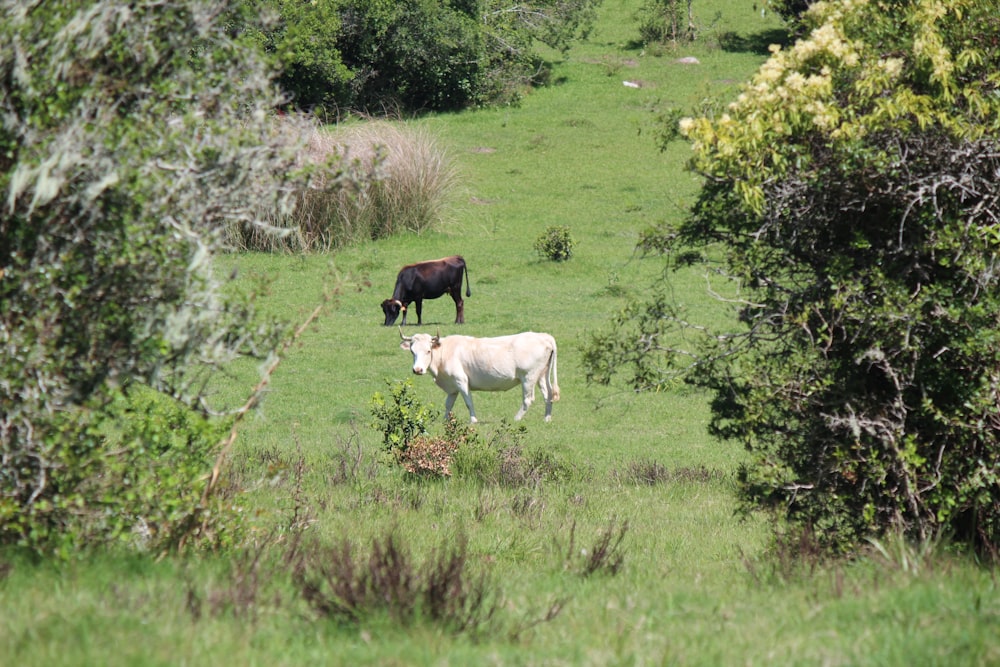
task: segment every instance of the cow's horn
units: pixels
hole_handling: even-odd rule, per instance
[[[436,343],[440,341],[440,330],[438,327],[437,334],[433,340]]]
[[[399,326],[399,331],[401,339],[405,341],[411,341],[413,337],[408,337],[403,334],[402,328],[403,327]]]

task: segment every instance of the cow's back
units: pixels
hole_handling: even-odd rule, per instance
[[[555,340],[549,334],[530,332],[489,338],[476,338],[467,336],[453,335],[441,339],[441,346],[435,354],[439,363],[439,372],[451,377],[463,375],[467,378],[471,389],[486,391],[501,391],[517,386],[527,374],[547,364],[555,347]]]
[[[460,289],[465,262],[461,256],[450,257],[413,264],[403,268],[397,281],[403,280],[403,286],[407,296],[429,299],[439,298],[453,289]]]

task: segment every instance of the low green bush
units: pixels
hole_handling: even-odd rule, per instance
[[[124,544],[135,550],[154,552],[173,549],[197,536],[200,544],[221,545],[238,540],[242,530],[237,510],[221,494],[203,507],[201,500],[206,472],[210,470],[226,427],[222,421],[209,419],[170,398],[142,386],[118,393],[104,410],[67,416],[82,433],[79,438],[58,440],[47,454],[61,463],[47,470],[47,478],[33,502],[27,502],[13,489],[5,489],[0,499],[0,543],[13,544],[39,555],[53,555],[66,558],[88,547]]]
[[[412,381],[408,379],[401,382],[386,382],[389,387],[389,396],[377,391],[373,396],[370,405],[373,418],[372,427],[382,432],[384,449],[398,458],[413,442],[417,437],[428,435],[428,427],[434,420],[433,409],[414,397]]]
[[[572,258],[574,243],[568,226],[550,226],[534,241],[534,248],[541,258],[559,262]]]

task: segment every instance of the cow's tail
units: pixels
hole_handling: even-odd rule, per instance
[[[549,383],[551,391],[551,401],[554,402],[560,400],[560,392],[557,379],[557,349],[554,338],[552,340],[553,344],[550,356],[549,371]]]
[[[471,296],[471,284],[469,279],[467,265],[463,264],[463,269],[465,277],[466,285],[466,291],[465,296],[467,297]]]

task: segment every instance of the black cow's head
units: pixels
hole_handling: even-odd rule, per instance
[[[381,304],[385,317],[384,325],[387,326],[394,324],[400,313],[406,311],[401,301],[393,299],[386,299]]]

